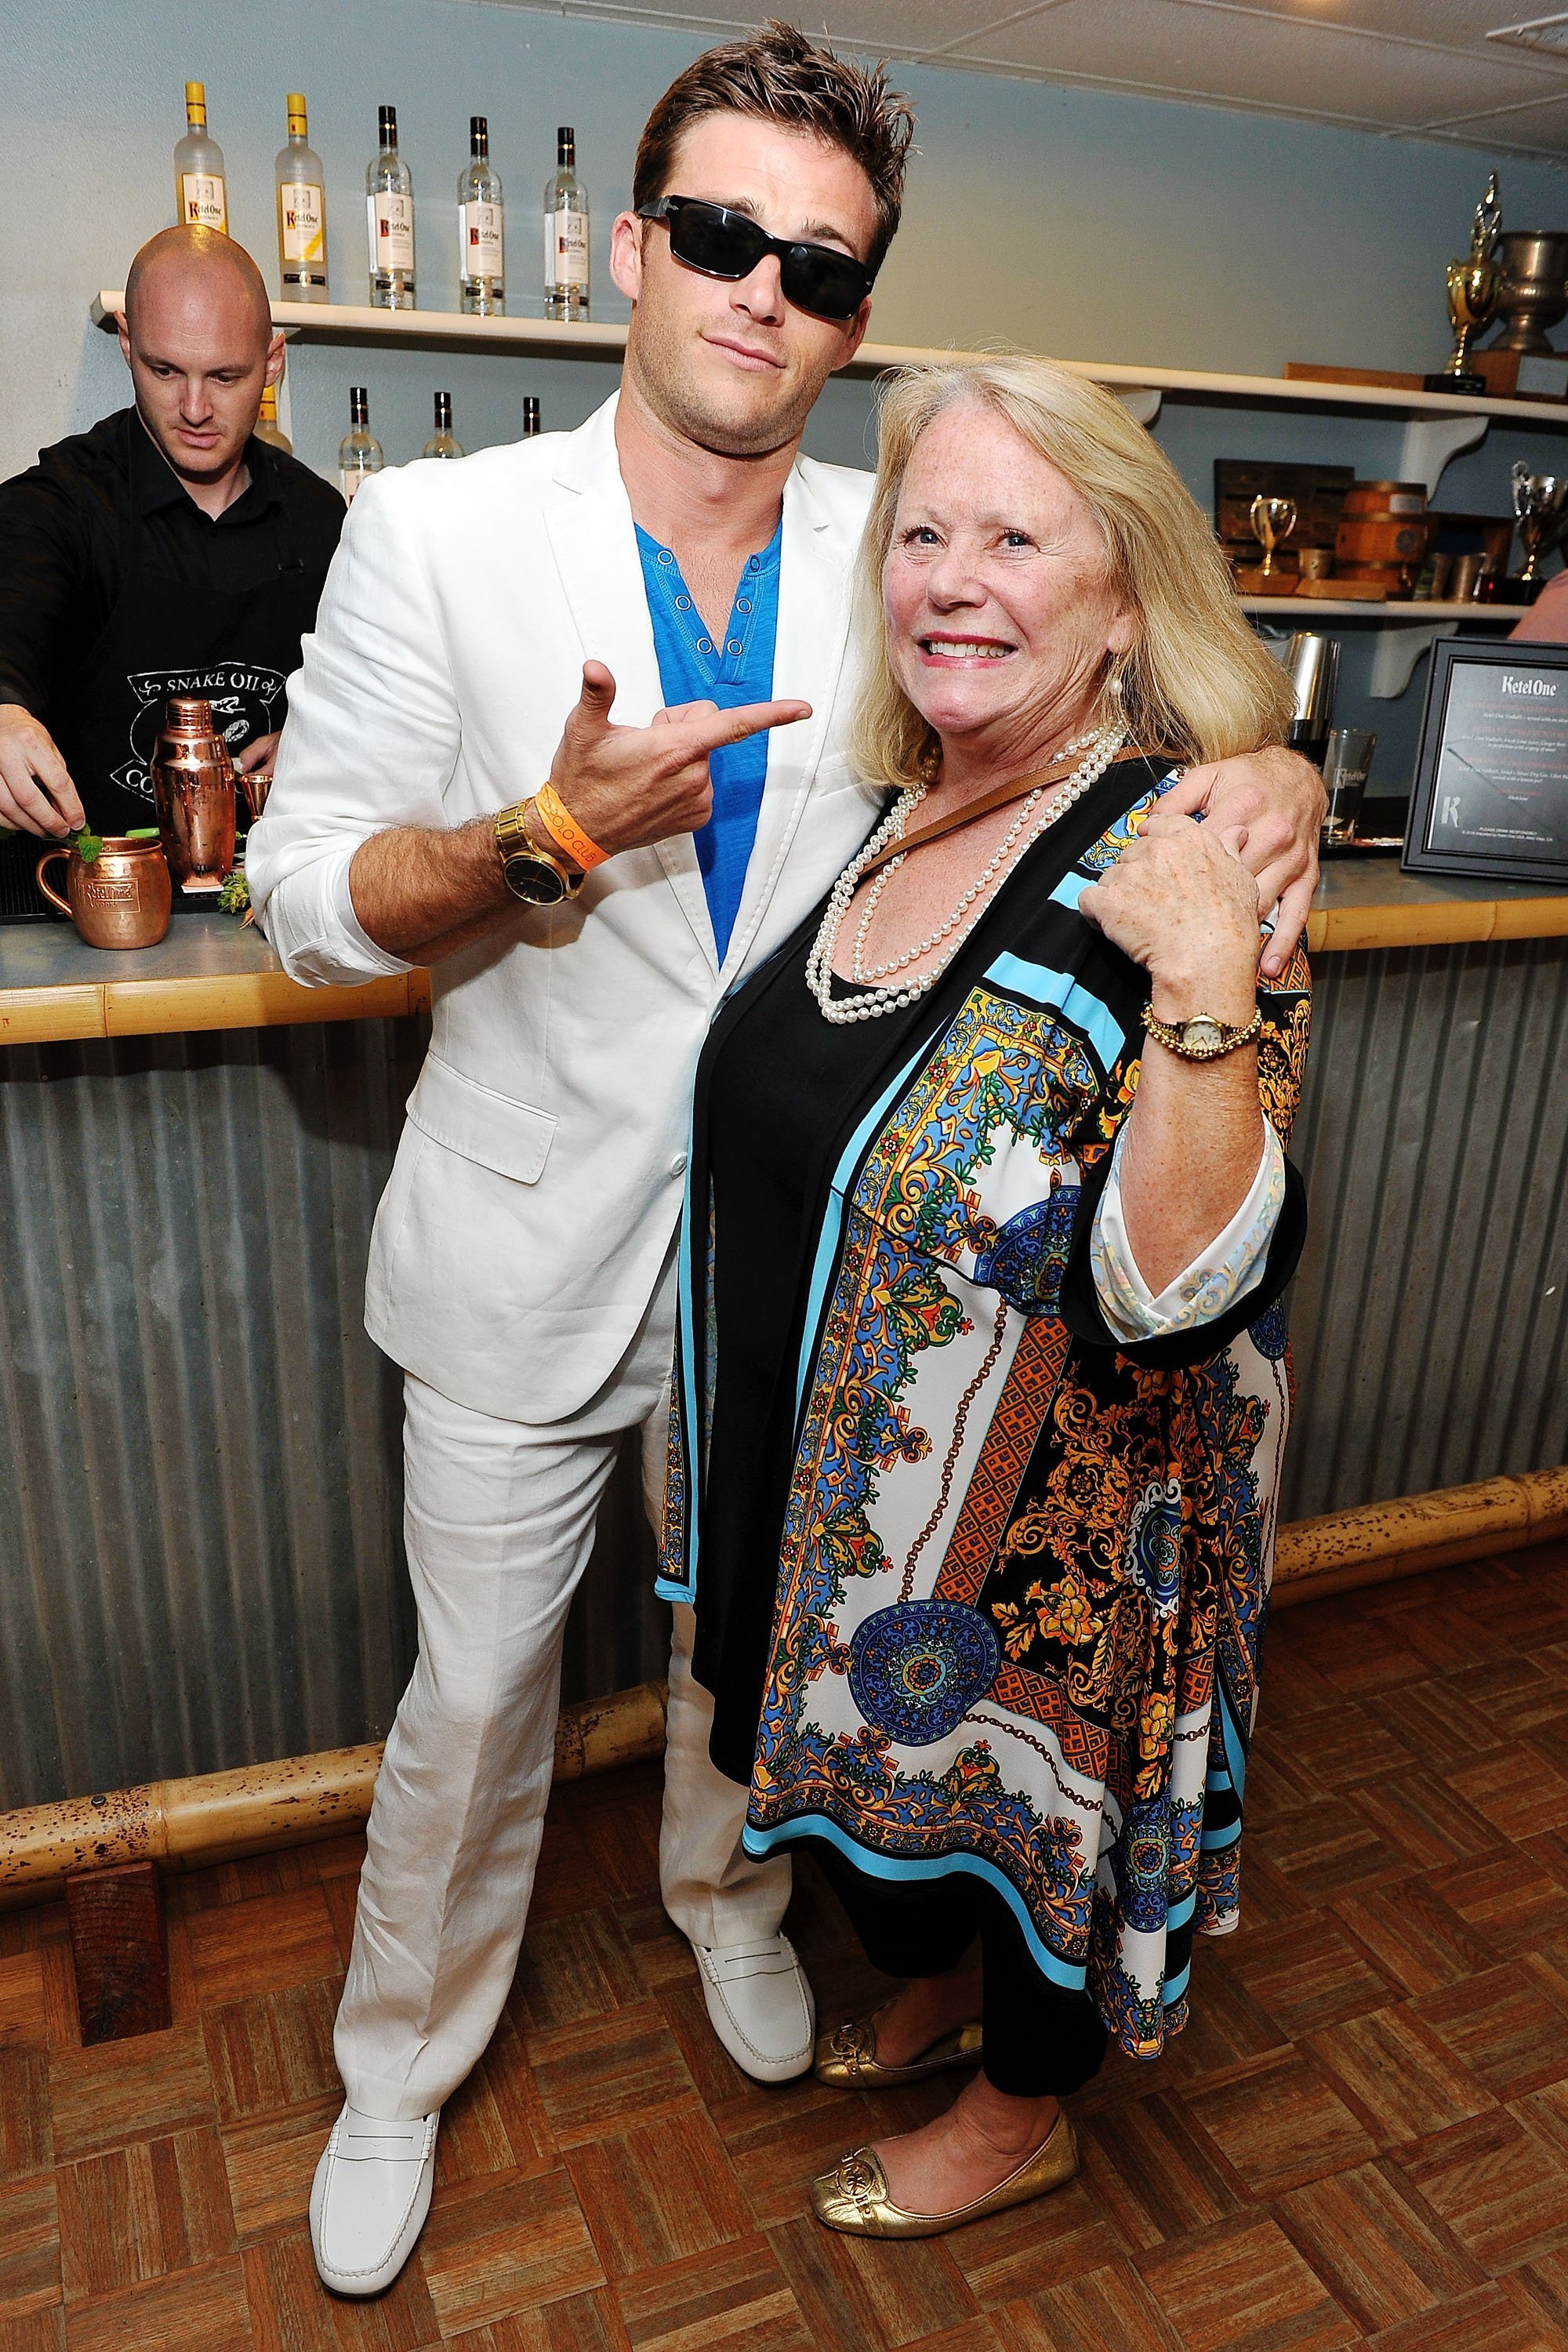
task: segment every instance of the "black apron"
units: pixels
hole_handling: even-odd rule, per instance
[[[311,628],[327,572],[304,562],[281,509],[268,518],[275,558],[274,566],[244,593],[214,592],[160,569],[147,551],[129,440],[137,420],[127,418],[128,511],[123,532],[124,572],[117,601],[95,642],[57,687],[44,718],[80,795],[89,827],[116,835],[156,823],[150,763],[171,694],[197,695],[211,700],[215,725],[236,757],[252,741],[282,727],[287,676],[300,665],[301,635]],[[31,883],[32,868],[46,845],[20,835],[5,843],[6,865],[16,867],[2,911],[44,910],[46,903]],[[247,814],[241,794],[238,816],[242,833]]]

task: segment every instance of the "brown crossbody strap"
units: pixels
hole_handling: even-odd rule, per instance
[[[889,860],[961,828],[982,816],[1035,791],[1067,780],[1075,773],[1081,761],[1070,759],[1023,775],[893,840],[862,871],[862,876],[871,874]],[[1109,764],[1164,757],[1159,751],[1139,747],[1125,747]]]

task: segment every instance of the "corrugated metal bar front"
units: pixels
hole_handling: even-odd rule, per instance
[[[361,1741],[384,1733],[413,1662],[415,1630],[401,1539],[400,1379],[363,1332],[363,1276],[372,1222],[426,1043],[424,1023],[363,1021],[0,1051],[0,1808]],[[653,1597],[651,1555],[632,1446],[605,1501],[595,1555],[569,1619],[563,1682],[568,1698],[605,1693],[663,1673],[668,1613]]]
[[[401,1551],[397,1377],[365,1339],[360,1319],[369,1228],[424,1042],[420,1024],[364,1022],[6,1051],[0,1063],[0,1807],[359,1741],[384,1731],[412,1659],[413,1626]],[[1300,1396],[1284,1502],[1288,1517],[1561,1461],[1568,1446],[1568,941],[1321,957],[1307,1092],[1292,1150],[1308,1175],[1314,1222],[1292,1308]],[[654,1597],[633,1449],[611,1485],[597,1549],[567,1631],[566,1696],[595,1696],[661,1672],[668,1615]]]
[[[407,1665],[413,1630],[398,1529],[397,1381],[361,1329],[365,1243],[423,1045],[418,1024],[364,1022],[15,1049],[0,1057],[0,1802],[11,1804],[338,1744],[384,1727]]]
[[[1286,1519],[1564,1461],[1568,1444],[1568,941],[1552,940],[1320,956],[1314,964],[1313,1028],[1304,1100],[1291,1151],[1308,1180],[1312,1223],[1292,1303],[1291,1324],[1299,1392],[1281,1512]]]

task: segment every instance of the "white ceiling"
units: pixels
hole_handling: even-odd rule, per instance
[[[780,0],[744,14],[744,0],[683,0],[680,5],[645,5],[645,0],[510,0],[552,15],[643,23],[721,37],[754,27],[766,14],[785,14],[847,47],[892,58],[1149,97],[1205,103],[1549,159],[1568,158],[1568,13],[1522,0],[815,0],[795,8]],[[1489,34],[1544,20],[1542,47],[1488,37]]]

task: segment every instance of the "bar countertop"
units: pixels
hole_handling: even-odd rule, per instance
[[[156,948],[117,952],[89,949],[65,921],[0,926],[0,1045],[389,1017],[428,1009],[428,974],[420,970],[353,988],[304,988],[289,979],[259,930],[205,908],[177,912],[164,940]],[[1313,953],[1568,935],[1568,889],[1405,874],[1392,857],[1331,861],[1326,867],[1309,923],[1308,946]]]
[[[423,970],[381,979],[361,987],[306,988],[289,979],[261,931],[214,908],[178,909],[163,940],[156,947],[121,952],[85,946],[67,920],[0,926],[0,1045],[389,1017],[428,1009],[428,976]]]
[[[1568,933],[1568,887],[1404,872],[1394,856],[1331,856],[1324,866],[1308,925],[1307,946],[1316,953],[1561,936]]]

